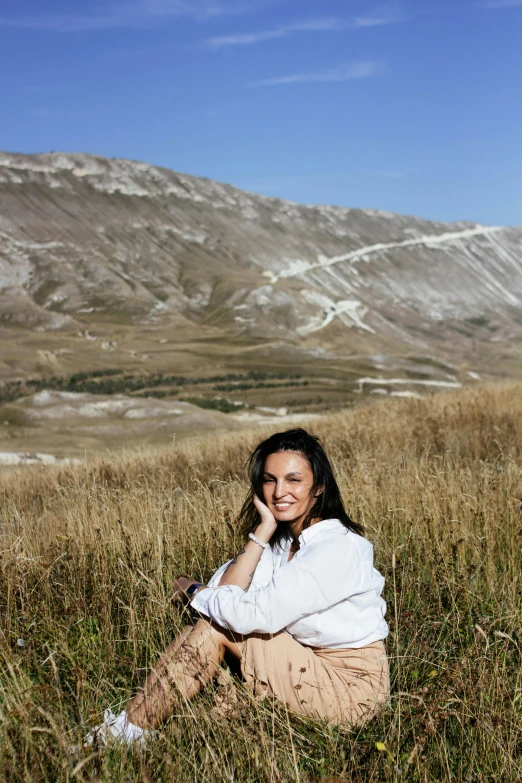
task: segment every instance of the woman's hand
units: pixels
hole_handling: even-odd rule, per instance
[[[274,516],[266,504],[262,502],[258,496],[254,493],[253,500],[254,505],[260,516],[261,520],[260,524],[256,530],[256,535],[264,541],[268,542],[276,530],[277,528],[277,522],[274,517]]]
[[[173,592],[171,598],[172,602],[178,602],[185,601],[187,598],[186,590],[193,584],[200,584],[195,580],[189,579],[185,577],[179,577],[174,583],[173,588]]]
[[[219,586],[230,585],[241,587],[244,591],[248,591],[252,583],[258,564],[265,549],[261,547],[255,541],[247,540],[244,547],[228,565],[219,582]],[[277,527],[277,523],[272,513],[266,505],[254,493],[253,502],[261,519],[255,530],[255,535],[262,544],[268,544]]]

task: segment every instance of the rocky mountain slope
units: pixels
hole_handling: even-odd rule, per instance
[[[66,372],[84,366],[133,364],[140,358],[199,371],[215,366],[295,367],[336,378],[348,368],[361,387],[383,378],[456,383],[464,376],[521,375],[522,315],[522,228],[485,227],[470,223],[443,224],[373,210],[301,205],[243,192],[230,186],[133,161],[60,153],[33,155],[0,153],[0,377],[6,379],[49,370]]]

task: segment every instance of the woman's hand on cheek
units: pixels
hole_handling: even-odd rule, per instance
[[[255,506],[260,516],[261,520],[258,530],[261,529],[267,541],[269,540],[277,528],[277,522],[274,517],[274,516],[266,504],[262,502],[258,496],[254,493],[253,500]]]

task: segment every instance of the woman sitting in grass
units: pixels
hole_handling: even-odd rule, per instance
[[[107,709],[104,722],[90,733],[86,743],[107,742],[111,736],[128,743],[141,742],[173,713],[180,698],[191,699],[216,675],[226,653],[238,659],[245,682],[285,703],[291,711],[337,724],[358,725],[370,719],[389,695],[388,667],[383,639],[387,636],[386,605],[381,596],[384,580],[373,566],[373,547],[363,536],[363,529],[347,515],[328,459],[318,440],[300,428],[273,435],[258,445],[248,462],[251,487],[239,516],[246,543],[234,559],[223,565],[205,585],[183,577],[175,582],[175,596],[189,601],[201,616],[193,626],[187,626],[165,651],[140,691],[117,717]]]

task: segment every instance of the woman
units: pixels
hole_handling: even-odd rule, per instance
[[[175,584],[175,596],[186,598],[202,617],[171,643],[146,681],[142,690],[117,717],[107,710],[104,722],[90,733],[87,742],[106,742],[111,736],[126,742],[142,741],[173,712],[179,697],[190,699],[215,676],[226,652],[239,659],[243,678],[261,692],[276,697],[295,712],[338,724],[357,725],[369,719],[389,695],[388,667],[383,640],[387,635],[386,606],[381,596],[384,580],[373,566],[373,546],[363,537],[363,529],[347,515],[328,459],[317,438],[298,428],[274,435],[258,445],[248,462],[251,487],[239,516],[247,543],[234,559],[220,567],[206,586],[182,577]]]

